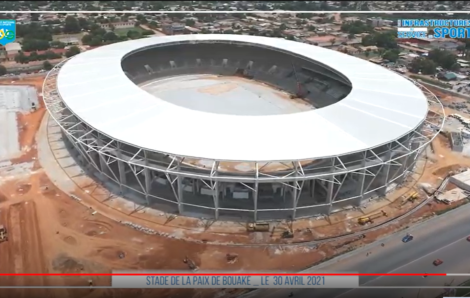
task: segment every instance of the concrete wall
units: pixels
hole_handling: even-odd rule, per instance
[[[449,182],[453,183],[454,184],[460,188],[466,190],[466,191],[470,191],[470,183],[469,185],[470,179],[470,171],[467,171],[450,177]]]

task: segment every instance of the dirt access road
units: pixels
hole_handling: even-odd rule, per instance
[[[4,245],[0,245],[0,273],[11,273],[6,270],[14,267],[15,273],[34,273],[43,272],[47,274],[48,270],[44,260],[43,248],[41,240],[41,234],[38,227],[36,208],[34,201],[23,201],[0,209],[0,222],[5,223],[9,230],[9,243]],[[33,285],[41,285],[45,284],[42,277],[26,276],[17,276],[15,277],[4,277],[0,279],[0,285],[14,285],[18,286]]]

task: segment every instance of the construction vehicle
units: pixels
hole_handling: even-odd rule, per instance
[[[193,260],[192,260],[186,256],[183,260],[184,263],[187,264],[189,269],[193,271],[197,271],[198,269],[198,267]]]
[[[269,232],[270,228],[270,227],[269,223],[248,223],[246,227],[246,230],[249,232]]]
[[[361,217],[358,219],[358,223],[361,225],[364,225],[368,223],[373,223],[374,219],[375,219],[379,218],[383,216],[387,216],[387,214],[386,212],[382,210],[381,213],[377,213],[369,216],[365,216]]]
[[[4,225],[0,225],[0,242],[8,241],[8,235],[6,227]]]
[[[293,232],[291,230],[287,230],[283,232],[281,236],[282,238],[286,239],[293,238],[294,236]]]
[[[407,200],[412,203],[416,200],[419,198],[417,197],[419,197],[417,192],[414,192],[408,196]]]
[[[292,230],[289,226],[287,228],[274,226],[272,229],[271,233],[271,237],[273,237],[276,230],[280,229],[282,230],[281,237],[281,238],[285,239],[289,239],[294,237],[294,234]]]

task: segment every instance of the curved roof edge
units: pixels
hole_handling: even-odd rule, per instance
[[[240,161],[288,161],[318,159],[349,154],[374,148],[398,139],[419,126],[425,119],[428,109],[427,99],[420,89],[405,78],[378,65],[341,53],[323,48],[277,38],[237,35],[212,34],[208,35],[184,35],[147,38],[108,45],[78,55],[67,61],[60,71],[57,81],[58,90],[64,102],[82,121],[111,138],[145,149],[166,154],[215,160]],[[144,91],[129,80],[121,68],[121,60],[127,53],[143,47],[179,41],[183,42],[212,41],[243,42],[258,46],[269,46],[317,61],[343,74],[353,85],[349,95],[339,102],[323,108],[297,114],[266,116],[239,116],[214,114],[191,110],[171,104]],[[224,135],[239,139],[235,141],[217,141]]]

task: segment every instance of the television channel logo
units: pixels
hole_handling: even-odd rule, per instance
[[[15,41],[16,37],[16,20],[0,20],[0,45],[6,46],[5,45],[14,41]]]

